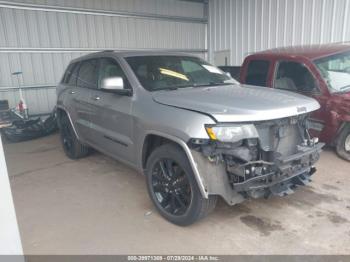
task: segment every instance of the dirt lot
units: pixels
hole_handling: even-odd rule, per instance
[[[147,195],[144,177],[120,163],[98,153],[78,161],[72,161],[66,158],[61,148],[58,135],[22,143],[5,145],[5,150],[19,225],[25,253],[30,254],[173,254],[350,254],[350,163],[341,160],[329,149],[324,151],[317,166],[318,170],[311,185],[298,190],[295,194],[282,198],[254,200],[232,207],[220,201],[214,213],[197,224],[184,228],[170,224],[158,215]]]

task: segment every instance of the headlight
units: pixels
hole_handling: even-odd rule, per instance
[[[236,142],[242,140],[242,139],[257,138],[259,137],[258,133],[254,125],[252,124],[247,124],[245,125],[241,125],[219,126],[207,126],[205,127],[210,139],[215,140],[217,140],[223,142]]]

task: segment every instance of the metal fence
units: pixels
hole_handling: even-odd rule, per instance
[[[209,48],[212,55],[221,50],[227,50],[230,54],[230,60],[232,65],[240,65],[245,57],[249,54],[258,51],[283,46],[290,46],[310,44],[317,44],[350,41],[350,0],[210,0],[209,31],[210,37]]]
[[[110,0],[98,1],[92,0],[76,1],[54,0],[28,0],[0,1],[0,99],[8,99],[11,107],[15,106],[19,99],[19,92],[17,87],[17,80],[11,73],[18,71],[22,71],[21,80],[25,98],[31,113],[40,114],[50,112],[55,104],[56,96],[54,87],[59,81],[69,61],[87,53],[109,49],[118,50],[137,50],[144,49],[180,51],[197,54],[203,57],[207,54],[207,17],[205,11],[207,5],[199,2],[172,0]]]

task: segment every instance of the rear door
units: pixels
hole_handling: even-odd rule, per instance
[[[76,126],[78,134],[83,141],[91,142],[91,130],[90,119],[92,112],[91,103],[90,99],[92,91],[97,88],[98,68],[98,59],[89,59],[81,62],[79,68],[76,78],[76,87],[73,92],[74,92],[73,97],[74,96],[76,116],[74,119],[76,119]]]
[[[132,105],[132,96],[120,95],[112,91],[107,91],[99,88],[93,90],[90,97],[91,108],[92,112],[91,117],[91,137],[93,145],[102,151],[128,162],[133,162],[134,157],[133,130],[133,119],[131,115]],[[98,81],[98,85],[100,88],[103,79],[111,77],[122,77],[124,81],[124,88],[131,88],[128,80],[119,63],[113,58],[101,58]]]
[[[79,63],[73,63],[69,65],[57,90],[59,97],[64,96],[64,98],[59,98],[57,102],[59,106],[64,106],[65,109],[69,112],[72,119],[77,119],[77,111],[75,106],[78,93],[77,92],[76,85],[77,73],[79,69]]]

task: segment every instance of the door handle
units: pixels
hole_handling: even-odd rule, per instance
[[[75,94],[77,92],[73,91],[70,91],[69,94]]]
[[[99,96],[95,96],[90,98],[93,100],[97,100],[95,101],[100,100],[100,97]]]

